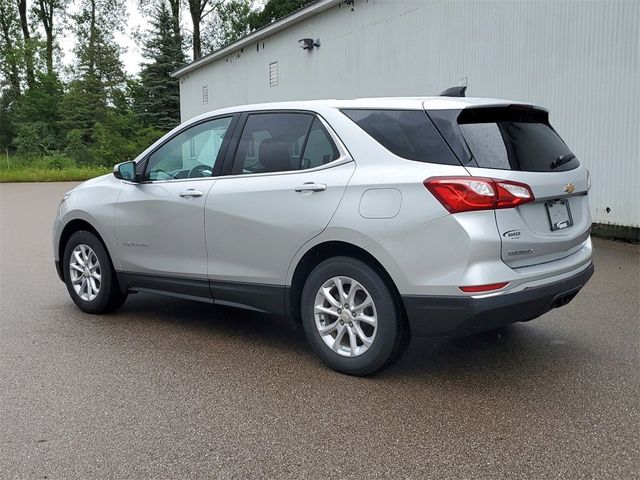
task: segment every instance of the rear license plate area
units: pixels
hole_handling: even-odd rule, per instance
[[[545,205],[550,223],[551,230],[554,231],[565,229],[571,227],[573,224],[569,203],[567,200],[553,200],[555,201],[546,202]]]

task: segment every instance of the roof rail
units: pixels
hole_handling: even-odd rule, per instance
[[[465,93],[467,88],[466,86],[456,86],[446,89],[445,91],[441,92],[439,96],[454,97],[465,97]]]

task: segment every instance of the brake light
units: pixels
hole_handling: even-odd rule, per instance
[[[512,181],[482,177],[433,177],[425,180],[423,184],[450,213],[456,213],[469,211],[512,208],[534,200],[533,192],[528,185]]]
[[[501,289],[508,285],[509,282],[501,282],[499,283],[482,285],[470,286],[466,286],[458,287],[461,291],[469,293],[475,293],[492,291]]]

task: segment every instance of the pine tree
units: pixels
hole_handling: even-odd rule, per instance
[[[178,81],[169,74],[184,64],[186,60],[182,47],[182,40],[180,36],[176,36],[172,14],[164,1],[156,6],[151,23],[151,27],[144,42],[143,49],[143,54],[150,62],[143,64],[140,75],[140,84],[135,96],[134,110],[141,121],[146,124],[164,131],[168,131],[180,122],[180,99]]]

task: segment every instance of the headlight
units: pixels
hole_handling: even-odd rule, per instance
[[[59,204],[59,207],[70,197],[71,193],[72,192],[68,192],[66,193],[65,193]]]

